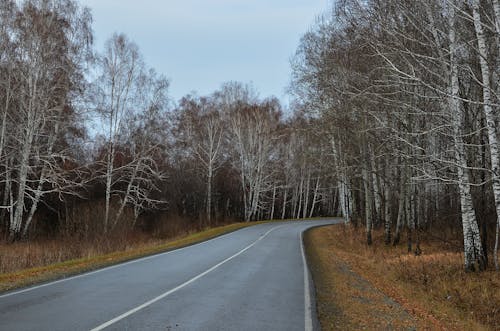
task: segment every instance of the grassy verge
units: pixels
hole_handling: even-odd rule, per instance
[[[404,245],[396,247],[386,247],[383,243],[383,233],[374,232],[374,245],[368,247],[365,243],[364,231],[341,225],[312,229],[305,236],[306,247],[317,292],[318,312],[320,321],[324,330],[388,329],[409,330],[414,326],[417,330],[500,330],[500,275],[492,269],[482,273],[464,273],[463,268],[463,257],[458,249],[439,242],[427,241],[422,243],[423,254],[419,257],[408,254]],[[411,315],[412,322],[403,315],[393,314],[396,306],[390,302],[391,299]],[[363,279],[376,290],[367,292],[363,286]],[[379,302],[385,303],[389,312],[384,312],[384,305]],[[373,314],[374,309],[380,310]]]
[[[138,243],[126,247],[125,249],[104,254],[99,254],[99,252],[89,251],[85,257],[67,260],[62,262],[14,271],[0,274],[0,292],[26,286],[33,284],[57,279],[134,259],[183,247],[207,240],[242,228],[267,222],[253,222],[251,223],[236,223],[224,226],[213,228],[181,237],[166,241]]]

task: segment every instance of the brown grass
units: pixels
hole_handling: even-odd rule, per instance
[[[161,239],[152,239],[145,235],[136,234],[120,238],[112,238],[108,240],[96,240],[92,242],[77,242],[54,240],[50,240],[10,244],[0,244],[0,292],[40,282],[57,279],[121,262],[194,244],[212,238],[249,226],[266,222],[253,222],[251,223],[235,223],[188,234],[184,234],[167,240]]]
[[[336,225],[313,230],[306,236],[311,243],[309,250],[313,275],[324,291],[329,291],[330,295],[318,294],[318,307],[321,322],[327,325],[336,325],[335,308],[331,312],[320,307],[334,305],[347,316],[342,317],[346,323],[352,323],[352,315],[360,315],[357,311],[359,307],[344,312],[342,304],[349,301],[345,298],[351,294],[349,289],[342,289],[342,282],[346,284],[346,279],[340,279],[338,273],[340,266],[344,264],[367,280],[378,289],[396,301],[415,318],[418,329],[441,330],[500,330],[500,273],[490,270],[480,273],[465,273],[463,266],[463,256],[455,246],[436,241],[424,241],[421,246],[423,251],[422,256],[415,256],[407,253],[406,245],[386,247],[383,243],[383,233],[378,231],[374,231],[374,244],[370,246],[365,245],[365,231],[342,225]],[[321,247],[314,250],[314,246]],[[344,329],[334,327],[330,329]]]

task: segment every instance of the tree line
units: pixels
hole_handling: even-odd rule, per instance
[[[383,228],[386,244],[397,244],[406,237],[408,250],[420,254],[421,235],[438,235],[443,227],[460,230],[464,241],[465,269],[482,270],[488,266],[491,251],[497,269],[500,204],[498,105],[500,90],[500,6],[498,0],[470,0],[336,1],[305,33],[291,62],[292,74],[289,90],[294,99],[288,112],[275,97],[261,98],[252,86],[230,81],[208,96],[187,95],[175,103],[168,95],[169,81],[146,64],[137,45],[122,33],[111,36],[100,53],[94,50],[91,12],[73,0],[4,0],[0,4],[0,212],[1,232],[9,242],[41,235],[87,238],[159,226],[159,216],[180,217],[204,226],[235,220],[302,218],[324,215],[341,215],[347,223],[366,227],[366,243],[371,245],[373,228]]]
[[[488,252],[494,251],[494,262],[498,270],[498,235],[500,223],[499,121],[500,71],[500,6],[498,0],[426,0],[380,1],[339,0],[325,13],[303,37],[292,62],[293,75],[291,89],[303,110],[311,118],[317,119],[315,129],[324,133],[323,144],[328,144],[334,159],[333,166],[341,211],[346,220],[361,221],[366,228],[367,243],[371,244],[373,226],[384,226],[386,243],[399,243],[403,229],[407,230],[408,250],[420,254],[419,236],[423,228],[431,234],[439,235],[438,222],[462,229],[466,270],[482,270],[488,265]],[[488,245],[494,235],[494,248]]]
[[[7,241],[25,240],[40,235],[87,238],[158,226],[158,216],[166,214],[208,226],[223,221],[305,217],[333,213],[334,205],[328,198],[332,191],[326,169],[329,162],[314,156],[323,154],[317,142],[319,137],[308,130],[311,121],[302,116],[283,116],[283,108],[275,97],[260,98],[252,86],[230,81],[208,96],[187,95],[175,104],[168,96],[169,81],[145,63],[136,44],[123,34],[115,34],[109,38],[101,52],[94,51],[91,12],[73,0],[5,0],[0,3],[0,210],[1,231]]]

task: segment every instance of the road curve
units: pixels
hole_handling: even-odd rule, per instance
[[[301,237],[304,230],[316,226],[337,223],[338,219],[312,221],[276,222],[248,227],[202,243],[176,250],[128,262],[69,278],[0,295],[0,330],[206,330],[316,330],[316,319],[309,274],[305,262]]]

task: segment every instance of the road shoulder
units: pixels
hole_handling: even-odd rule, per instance
[[[334,254],[329,246],[328,237],[322,233],[322,228],[317,228],[306,232],[304,238],[307,256],[316,291],[317,307],[318,316],[322,330],[416,330],[416,321],[403,307],[373,286],[370,282],[351,270],[348,265]]]

